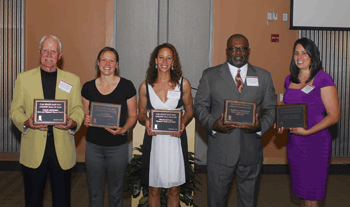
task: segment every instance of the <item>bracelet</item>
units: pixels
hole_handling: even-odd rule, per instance
[[[127,134],[127,130],[123,127],[120,127],[125,130],[125,133],[121,134],[121,136],[125,136]]]

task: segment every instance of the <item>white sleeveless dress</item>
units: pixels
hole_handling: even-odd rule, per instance
[[[180,186],[186,182],[184,162],[180,138],[167,135],[160,134],[152,137],[152,143],[150,157],[149,180],[149,186],[155,187],[168,188],[176,186]],[[156,94],[153,89],[151,85],[148,84],[150,102],[154,109],[171,110],[176,110],[177,105],[179,100],[175,99],[168,99],[164,104]],[[180,91],[180,87],[178,84],[175,88],[175,90]],[[181,84],[182,78],[180,82]]]

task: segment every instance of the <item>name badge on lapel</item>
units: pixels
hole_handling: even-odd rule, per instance
[[[180,91],[168,90],[167,97],[169,99],[174,99],[179,100],[181,95],[181,92]]]
[[[258,77],[256,76],[250,76],[248,77],[247,75],[246,79],[247,83],[247,86],[259,86],[258,79]]]
[[[59,84],[58,88],[68,93],[70,93],[70,92],[72,88],[74,86],[69,83],[63,80],[61,80]]]

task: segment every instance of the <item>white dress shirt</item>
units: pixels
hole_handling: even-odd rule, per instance
[[[241,72],[240,70],[240,75],[244,85],[247,73],[248,68],[248,64],[246,64],[240,68]],[[227,62],[229,68],[232,76],[235,81],[235,78],[237,74],[237,72],[239,68],[236,67]],[[236,81],[235,82],[236,84]]]

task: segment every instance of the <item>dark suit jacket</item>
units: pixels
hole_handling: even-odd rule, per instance
[[[263,162],[263,149],[261,140],[261,136],[256,133],[245,133],[240,129],[235,129],[231,134],[217,133],[213,136],[212,128],[215,121],[223,114],[224,108],[224,100],[226,99],[252,102],[256,102],[257,106],[257,112],[259,115],[259,119],[261,126],[261,131],[262,135],[271,128],[275,120],[275,106],[277,103],[277,98],[270,73],[264,69],[248,64],[247,77],[251,76],[258,77],[259,86],[247,86],[247,81],[245,81],[241,95],[238,91],[234,80],[230,72],[227,61],[224,64],[206,69],[203,73],[195,99],[194,110],[194,114],[203,127],[208,131],[208,160],[212,162],[228,166],[234,166],[240,157],[243,165],[248,166],[254,165]]]

